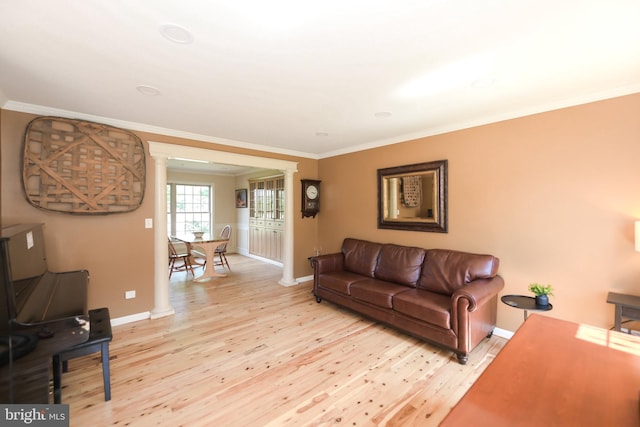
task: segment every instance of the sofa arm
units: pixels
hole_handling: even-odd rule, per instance
[[[504,279],[500,276],[495,276],[490,279],[478,279],[459,289],[451,296],[451,309],[452,327],[456,333],[461,332],[460,325],[468,322],[469,317],[469,313],[472,313],[480,308],[497,296],[504,286]]]
[[[472,282],[455,292],[451,298],[451,326],[458,339],[457,348],[458,358],[463,364],[471,350],[485,337],[491,334],[495,326],[497,311],[497,295],[504,286],[504,280],[499,275],[489,279],[480,279]]]
[[[323,255],[315,256],[311,258],[311,263],[314,269],[314,275],[317,275],[337,271],[342,271],[344,266],[344,257],[342,253],[335,253]]]
[[[457,290],[452,296],[452,308],[455,313],[459,305],[460,299],[464,299],[468,300],[468,311],[473,311],[484,304],[498,294],[504,288],[504,279],[500,276],[495,276],[490,279],[482,279],[476,280]]]

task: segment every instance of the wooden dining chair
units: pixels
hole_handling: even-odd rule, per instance
[[[214,265],[220,265],[224,267],[226,264],[226,268],[230,271],[231,270],[226,256],[227,245],[228,241],[221,244],[215,249],[214,260]],[[232,229],[230,225],[225,225],[222,230],[220,234],[220,239],[230,239]],[[218,256],[220,261],[215,261],[215,257],[216,253]]]
[[[169,278],[171,278],[172,273],[175,271],[189,271],[195,276],[192,263],[191,261],[192,257],[188,245],[185,245],[185,248],[177,252],[176,248],[170,238],[168,239],[169,253]],[[176,261],[181,261],[181,262],[176,265]]]

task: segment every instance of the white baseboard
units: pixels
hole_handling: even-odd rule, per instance
[[[312,281],[314,277],[312,276],[314,275],[310,275],[302,277],[296,279],[297,282],[300,283],[310,281]]]
[[[283,263],[251,254],[245,249],[241,249],[239,247],[237,253],[247,257],[259,260],[268,263],[281,267],[283,267]],[[294,286],[302,282],[313,280],[313,275],[308,275],[310,276],[306,276],[294,279],[297,283],[289,286]]]
[[[146,320],[150,318],[150,312],[149,311],[116,318],[111,320],[111,325],[114,326],[130,323],[142,320]]]
[[[242,254],[250,258],[256,259],[267,263],[281,267],[283,267],[283,263],[266,258],[265,258],[255,255],[248,253],[246,254]]]
[[[493,334],[497,336],[502,338],[509,339],[514,335],[514,332],[495,327],[494,330]]]
[[[637,336],[640,336],[640,331],[632,329],[624,328],[626,327],[621,327],[620,332]]]

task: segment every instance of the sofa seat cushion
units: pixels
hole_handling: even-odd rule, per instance
[[[403,292],[398,293],[393,296],[393,307],[394,311],[413,317],[434,325],[447,329],[451,328],[450,316],[451,298],[447,296],[419,289],[408,289]]]
[[[392,308],[392,304],[393,296],[408,289],[407,286],[400,285],[384,281],[373,279],[367,279],[353,283],[350,288],[351,294],[353,298],[386,308]]]
[[[318,280],[319,286],[347,295],[351,295],[350,291],[350,287],[353,283],[369,279],[364,276],[346,271],[337,271],[335,272],[327,273],[319,275]]]

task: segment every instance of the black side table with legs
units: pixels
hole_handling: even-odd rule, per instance
[[[633,320],[637,321],[640,320],[640,296],[638,296],[609,292],[608,294],[607,303],[615,304],[614,330],[621,331],[621,327],[623,322],[623,318],[633,321]],[[627,333],[631,333],[629,327]]]
[[[512,307],[524,310],[524,320],[526,320],[528,316],[528,310],[537,311],[550,311],[553,307],[551,303],[545,306],[537,305],[534,297],[525,296],[521,295],[505,295],[501,297],[501,301],[505,304]]]

